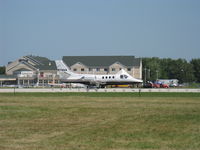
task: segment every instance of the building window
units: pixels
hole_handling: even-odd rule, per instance
[[[48,80],[48,83],[53,83],[53,80]]]
[[[115,68],[112,68],[112,71],[115,71]]]
[[[100,71],[100,68],[96,68],[96,71]]]
[[[73,71],[77,71],[76,67],[75,69],[74,67]]]
[[[19,80],[19,84],[22,85],[23,85],[23,80]]]
[[[119,68],[119,70],[122,70],[122,68]]]
[[[44,72],[40,72],[40,77],[44,77]]]
[[[92,68],[89,68],[89,71],[92,71]]]
[[[84,71],[84,68],[81,68],[81,71]]]
[[[28,80],[24,80],[24,84],[28,84]]]
[[[131,71],[131,68],[127,68],[127,71]]]
[[[106,68],[104,68],[104,71],[107,72],[109,70]]]

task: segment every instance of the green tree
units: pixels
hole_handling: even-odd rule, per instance
[[[160,77],[160,71],[161,73],[160,67],[161,69],[160,65],[160,61],[159,58],[155,57],[151,58],[143,58],[143,78],[144,82],[146,77],[146,80],[155,80]]]
[[[169,70],[171,67],[172,62],[173,60],[169,58],[163,58],[165,59],[161,59],[160,62],[161,70],[160,68],[161,72],[160,74],[162,79],[169,79]]]
[[[0,74],[5,74],[5,66],[0,66]]]
[[[178,79],[180,83],[187,82],[191,82],[195,81],[194,71],[193,67],[194,68],[192,64],[187,62],[185,59],[176,59],[176,60],[168,58],[161,59],[156,57],[152,57],[154,58],[143,58],[143,78],[144,82],[146,78],[146,80],[156,80],[157,78],[162,79]],[[149,72],[150,69],[150,74]],[[198,71],[198,68],[197,69]],[[198,72],[197,73],[198,75]]]
[[[192,59],[191,62],[190,62],[193,67],[194,71],[194,75],[196,79],[196,81],[200,83],[200,59]]]

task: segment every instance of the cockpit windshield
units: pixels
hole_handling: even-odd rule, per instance
[[[123,79],[127,79],[129,77],[126,75],[120,75],[120,78]]]

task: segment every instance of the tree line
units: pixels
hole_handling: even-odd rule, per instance
[[[151,80],[149,81],[154,81],[157,79],[178,79],[179,81],[179,83],[187,83],[196,82],[200,83],[200,59],[192,59],[192,60],[188,62],[187,60],[183,59],[179,59],[163,58],[163,59],[156,57],[152,57],[154,58],[144,58],[142,59],[143,67],[142,72],[143,70],[142,76],[143,74],[143,80],[146,81]]]

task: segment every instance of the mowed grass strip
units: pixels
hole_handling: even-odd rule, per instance
[[[52,92],[48,93],[49,92],[44,92],[28,93],[30,92],[24,93],[19,93],[21,92],[14,93],[14,92],[12,93],[0,93],[0,96],[11,96],[32,97],[46,97],[44,96],[53,97],[73,96],[90,97],[200,97],[200,93],[194,93],[190,92],[186,93],[178,92],[140,92],[142,93],[136,92],[54,92],[56,93]]]
[[[149,96],[112,96],[108,96],[90,95],[61,95],[55,93],[51,94],[33,93],[17,93],[15,96],[11,94],[0,94],[0,149],[13,150],[31,150],[35,149],[40,150],[113,150],[130,150],[134,149],[139,150],[143,149],[148,150],[200,150],[200,97],[192,95],[178,96],[157,95]]]

